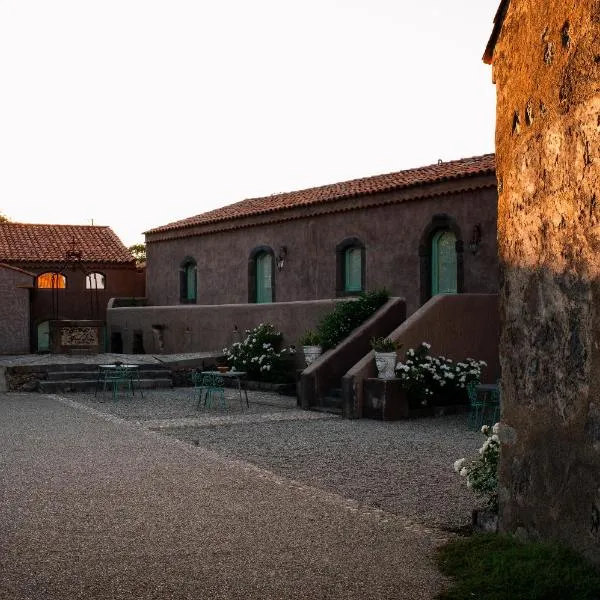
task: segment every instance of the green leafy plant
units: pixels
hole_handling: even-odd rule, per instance
[[[384,337],[373,337],[370,342],[372,349],[376,352],[380,352],[384,353],[393,352],[397,351],[401,346],[401,344],[399,344],[390,338]]]
[[[293,377],[293,366],[291,358],[295,351],[293,347],[281,349],[282,335],[273,325],[260,323],[255,329],[245,331],[247,337],[241,342],[235,342],[231,347],[223,349],[223,354],[228,365],[239,371],[248,372],[248,378],[256,381],[275,382],[290,381]]]
[[[483,426],[481,430],[486,439],[479,451],[479,456],[469,463],[464,457],[454,462],[454,470],[466,479],[468,487],[478,495],[486,500],[486,507],[493,512],[498,512],[498,464],[500,451],[499,424],[497,423],[491,428],[487,425]]]
[[[322,318],[317,327],[317,331],[324,351],[334,347],[346,338],[351,332],[374,314],[389,298],[389,294],[386,289],[362,294],[355,299],[338,302],[333,310]]]
[[[320,338],[317,332],[313,330],[307,330],[301,338],[300,337],[299,344],[302,346],[320,346]]]

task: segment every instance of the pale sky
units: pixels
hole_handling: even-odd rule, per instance
[[[490,34],[498,0],[0,0],[0,212],[16,222],[109,225],[127,246],[144,241],[143,231],[245,199],[406,169],[494,151],[495,92],[490,69],[481,59]]]

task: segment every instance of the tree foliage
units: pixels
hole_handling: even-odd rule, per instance
[[[134,257],[138,265],[145,263],[146,259],[146,247],[145,243],[138,243],[140,244],[135,244],[129,247],[128,249]]]

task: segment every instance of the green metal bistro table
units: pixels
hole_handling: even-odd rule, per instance
[[[247,375],[247,372],[237,371],[230,370],[225,372],[217,371],[202,371],[200,374],[204,376],[220,377],[224,379],[232,380],[236,382],[239,395],[241,408],[244,409],[244,398],[245,396],[246,407],[249,408],[249,402],[246,387],[242,385],[242,381],[246,379]]]

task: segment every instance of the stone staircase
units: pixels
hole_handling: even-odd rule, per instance
[[[99,372],[97,364],[54,364],[43,366],[47,378],[39,380],[38,390],[43,393],[90,392],[96,391]],[[143,389],[172,388],[173,384],[171,370],[159,364],[141,364],[137,372],[136,387]]]

